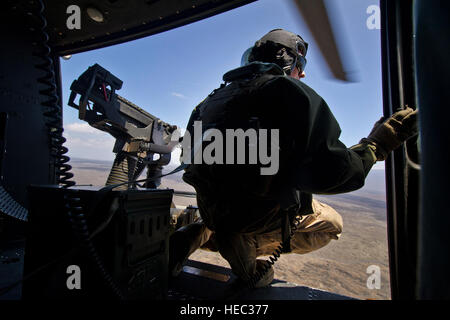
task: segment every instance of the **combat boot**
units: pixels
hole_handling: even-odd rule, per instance
[[[267,261],[263,260],[257,259],[256,264],[257,273],[260,274],[262,273],[264,275],[254,284],[254,288],[260,288],[265,287],[271,284],[274,278],[274,271],[273,266],[268,263]]]

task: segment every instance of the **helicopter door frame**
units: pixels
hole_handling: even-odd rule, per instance
[[[417,239],[417,232],[419,188],[419,171],[416,166],[412,165],[411,159],[417,159],[417,144],[413,141],[408,141],[403,147],[396,150],[389,156],[385,163],[388,237],[391,293],[391,299],[413,299],[415,295],[416,279]],[[416,107],[416,89],[414,69],[413,40],[413,1],[398,1],[380,0],[381,20],[381,44],[382,66],[383,96],[383,116],[388,117],[406,105]]]

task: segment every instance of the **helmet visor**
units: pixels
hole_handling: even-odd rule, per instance
[[[302,73],[305,69],[307,61],[305,57],[304,56],[299,54],[296,59],[296,64],[295,64],[298,69],[299,69],[299,73]]]

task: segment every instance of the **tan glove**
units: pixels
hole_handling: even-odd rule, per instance
[[[407,106],[405,109],[395,113],[386,120],[383,118],[376,122],[372,130],[367,138],[363,138],[359,143],[370,143],[376,147],[376,151],[377,161],[384,161],[390,153],[397,148],[407,140],[417,134],[417,109],[415,110]]]

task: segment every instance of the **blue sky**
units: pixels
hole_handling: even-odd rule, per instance
[[[78,119],[77,111],[67,105],[71,82],[91,65],[97,62],[125,82],[118,93],[163,120],[184,128],[192,110],[204,97],[221,84],[222,75],[227,71],[239,66],[242,53],[267,32],[275,28],[283,28],[299,34],[309,43],[308,62],[304,82],[310,86],[326,100],[342,128],[341,140],[348,146],[355,144],[370,132],[373,123],[382,116],[382,104],[380,38],[379,30],[369,30],[366,25],[369,14],[365,12],[370,5],[378,5],[378,0],[329,0],[330,9],[340,15],[341,23],[335,27],[346,33],[346,42],[351,50],[352,66],[356,68],[359,81],[352,83],[341,82],[333,79],[315,42],[291,0],[260,0],[243,7],[197,22],[153,36],[115,46],[73,55],[70,60],[61,60],[63,87],[64,119],[65,133],[71,157],[112,160],[113,139],[105,133],[89,127]]]

